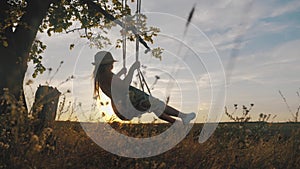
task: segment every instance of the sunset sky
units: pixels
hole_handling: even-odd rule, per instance
[[[147,16],[149,25],[160,28],[161,32],[158,37],[154,39],[154,44],[148,44],[153,48],[160,47],[164,49],[163,57],[161,61],[148,55],[143,54],[144,49],[141,45],[141,53],[140,57],[142,65],[147,66],[145,75],[150,85],[154,82],[156,74],[161,77],[154,87],[153,94],[161,99],[165,99],[167,88],[171,90],[171,96],[170,105],[175,107],[185,112],[197,112],[197,122],[204,122],[207,118],[209,113],[218,116],[222,114],[224,106],[227,106],[230,112],[234,109],[233,104],[238,104],[240,109],[235,115],[241,113],[242,105],[248,106],[254,102],[254,106],[250,113],[252,120],[258,120],[260,113],[271,114],[271,122],[285,122],[293,119],[289,109],[295,114],[300,103],[300,80],[299,76],[300,70],[300,59],[299,55],[300,39],[300,0],[276,0],[258,1],[246,0],[242,1],[234,0],[197,1],[193,0],[153,0],[149,1],[143,0],[142,5],[142,13]],[[43,41],[47,46],[44,56],[43,65],[53,68],[53,73],[61,61],[65,61],[62,66],[49,85],[57,86],[62,93],[70,89],[72,93],[66,94],[69,100],[80,102],[83,107],[76,109],[79,120],[87,119],[90,115],[91,106],[93,102],[92,85],[93,58],[98,49],[90,48],[87,40],[80,39],[78,33],[56,34],[50,37],[45,34],[38,34],[37,38]],[[116,49],[111,45],[103,50],[109,50],[119,62],[115,65],[114,73],[122,68],[122,50]],[[127,65],[128,69],[134,61],[134,43],[128,43],[127,55],[128,55]],[[45,84],[49,78],[48,71],[34,80],[32,87],[35,91],[38,84]],[[183,34],[189,13],[194,5],[196,5],[194,16],[185,36]],[[119,32],[121,27],[116,27],[109,32],[108,36],[114,43],[116,38],[121,38]],[[95,119],[100,117],[102,111],[110,112],[110,105],[106,105],[92,115]],[[146,122],[153,120],[153,113],[142,117],[142,121]],[[74,80],[61,85],[58,85],[72,75],[76,76]],[[30,78],[34,67],[30,65],[25,82]],[[215,101],[221,109],[216,112],[212,112]],[[280,89],[290,107],[288,108],[279,93]],[[71,43],[76,44],[73,50],[68,49]],[[229,122],[229,118],[223,115],[222,120]],[[32,97],[27,86],[27,97]],[[225,92],[226,98],[221,94]],[[135,7],[133,3],[133,12]]]

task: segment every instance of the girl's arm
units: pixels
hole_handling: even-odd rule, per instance
[[[138,61],[134,63],[129,70],[128,74],[127,75],[124,79],[125,80],[123,80],[126,85],[129,86],[131,84],[133,76],[135,70],[140,68],[140,62]]]
[[[131,84],[134,72],[134,71],[140,67],[140,62],[135,62],[131,67],[129,70],[128,74],[127,75],[124,79],[123,81],[118,75],[120,73],[113,75],[112,79],[113,81],[111,85],[114,85],[112,86],[111,87],[118,90],[128,89],[128,88],[130,85]]]
[[[121,77],[122,75],[127,73],[127,69],[126,68],[122,68],[116,75],[116,76]]]

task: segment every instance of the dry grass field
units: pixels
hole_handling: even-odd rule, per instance
[[[182,169],[187,168],[223,168],[227,169],[240,168],[300,168],[300,123],[267,123],[263,122],[253,123],[220,123],[213,135],[205,143],[201,144],[197,141],[203,124],[195,124],[185,139],[169,151],[154,157],[137,159],[121,157],[110,153],[104,150],[89,138],[78,122],[62,121],[55,123],[52,128],[45,130],[39,135],[31,135],[31,137],[23,135],[15,136],[10,136],[13,140],[5,140],[3,130],[1,135],[0,149],[1,155],[0,168],[86,168],[90,169],[97,168],[130,168],[134,169],[147,168],[178,168]],[[171,126],[168,124],[129,124],[113,123],[110,125],[121,133],[136,137],[148,137],[162,132]],[[6,133],[6,136],[10,135]]]

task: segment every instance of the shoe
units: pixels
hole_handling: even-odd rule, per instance
[[[185,125],[189,124],[191,120],[193,120],[196,116],[197,115],[193,112],[188,114],[186,114],[183,118],[182,116],[182,121],[184,125]]]

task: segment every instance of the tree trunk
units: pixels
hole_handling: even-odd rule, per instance
[[[14,96],[16,100],[20,100],[20,97],[24,102],[24,106],[26,106],[25,100],[24,98],[23,83],[26,71],[28,66],[27,65],[29,57],[29,53],[32,45],[35,39],[38,29],[47,13],[51,2],[51,0],[29,0],[27,4],[24,15],[20,18],[20,23],[14,30],[12,27],[8,27],[3,31],[3,35],[7,40],[7,45],[0,44],[0,54],[1,58],[0,67],[0,99],[3,98],[4,89],[9,91],[10,94]],[[7,1],[0,1],[1,8],[0,15],[0,23],[5,23],[5,19],[9,18],[9,12],[11,7],[8,5]],[[0,106],[0,113],[5,112],[7,106],[5,104]]]
[[[21,63],[20,62],[10,47],[5,48],[7,49],[2,49],[5,47],[1,46],[0,49],[1,57],[3,58],[4,56],[5,60],[0,61],[0,80],[1,78],[0,85],[0,96],[4,95],[4,90],[8,90],[9,94],[13,96],[17,100],[18,100],[22,99],[24,102],[24,106],[27,107],[25,102],[23,88],[23,82],[27,68],[27,63],[26,65]],[[0,113],[5,112],[6,106],[4,105],[0,105]],[[5,103],[6,101],[2,102]]]

